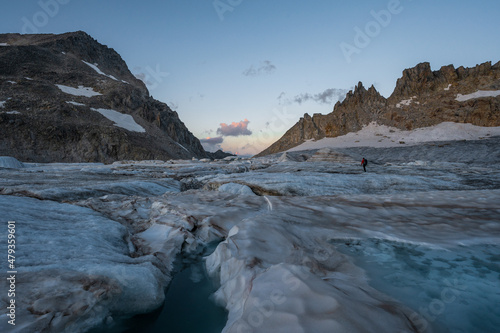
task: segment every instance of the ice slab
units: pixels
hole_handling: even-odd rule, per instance
[[[12,157],[8,156],[0,156],[0,168],[4,168],[17,169],[24,168],[24,164]]]
[[[288,223],[272,214],[243,221],[231,229],[227,238],[206,261],[208,272],[219,279],[221,286],[216,295],[216,299],[227,307],[229,313],[228,322],[223,332],[330,332],[334,330],[349,332],[381,332],[393,329],[410,330],[412,325],[405,315],[410,313],[406,307],[391,300],[370,287],[363,278],[363,274],[332,246],[325,243],[317,243],[321,237],[320,229],[310,230],[306,236],[296,224]],[[288,206],[289,215],[295,215],[297,211]]]
[[[16,267],[17,271],[16,300],[18,320],[14,331],[24,332],[42,330],[54,332],[81,332],[101,323],[115,315],[124,315],[128,313],[145,313],[157,308],[163,301],[163,289],[169,278],[157,268],[157,259],[153,257],[132,258],[126,240],[128,233],[125,227],[87,208],[47,201],[9,196],[0,196],[0,209],[3,219],[16,222]],[[1,321],[0,330],[12,333],[12,327],[7,328],[7,321]],[[0,302],[3,314],[7,311],[6,298],[1,298]],[[7,238],[3,237],[0,242],[6,249]],[[5,260],[1,265],[3,272],[7,271]],[[4,279],[1,284],[4,291],[6,282]]]

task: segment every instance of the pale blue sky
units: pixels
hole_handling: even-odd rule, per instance
[[[305,113],[330,113],[339,95],[361,81],[367,86],[374,85],[386,98],[390,95],[402,70],[428,60],[435,70],[449,64],[470,67],[484,61],[500,61],[500,3],[496,0],[479,1],[383,0],[336,1],[318,0],[305,1],[267,0],[145,0],[139,1],[107,0],[3,0],[0,15],[0,32],[59,33],[83,29],[100,42],[117,50],[135,74],[145,73],[152,95],[177,110],[182,120],[198,138],[220,137],[222,149],[243,154],[257,153],[275,141]],[[242,136],[229,136],[239,131],[217,131],[223,122],[231,127],[232,122],[239,123]]]

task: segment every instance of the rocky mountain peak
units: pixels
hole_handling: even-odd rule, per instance
[[[357,86],[356,85],[354,89],[354,93],[352,90],[347,93],[346,97],[343,102],[339,102],[335,105],[334,110],[339,110],[344,109],[355,108],[360,106],[373,107],[377,107],[385,103],[386,99],[382,96],[380,94],[373,85],[372,85],[367,91],[362,82],[359,82]]]
[[[207,154],[199,142],[179,118],[177,113],[164,104],[151,98],[145,84],[133,75],[119,54],[114,50],[100,43],[84,32],[79,31],[60,35],[46,34],[27,35],[13,34],[0,34],[0,43],[4,44],[0,50],[0,155],[13,156],[23,161],[42,162],[110,162],[127,159],[132,160],[151,159],[206,158]]]
[[[410,97],[423,92],[429,90],[433,84],[435,79],[435,76],[431,69],[430,63],[426,62],[419,64],[412,68],[404,70],[401,78],[397,80],[396,87],[392,95],[403,98]]]
[[[343,102],[337,102],[332,112],[326,115],[316,114],[312,118],[305,116],[280,139],[257,156],[261,156],[287,150],[300,144],[309,139],[320,139],[326,137],[334,137],[357,131],[372,122],[406,130],[435,125],[445,121],[470,123],[481,126],[500,126],[500,96],[495,92],[500,92],[500,61],[492,66],[490,61],[471,68],[460,67],[456,69],[453,65],[443,66],[437,71],[432,71],[430,63],[424,62],[412,68],[406,69],[402,72],[402,77],[398,79],[394,91],[388,99],[380,95],[373,85],[367,91],[360,81],[353,91],[348,92]],[[491,90],[491,94],[486,93]]]

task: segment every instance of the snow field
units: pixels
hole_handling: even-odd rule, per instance
[[[466,95],[458,94],[456,100],[462,102],[474,99],[489,97],[495,97],[500,96],[500,90],[494,91],[486,91],[478,90],[480,91]]]
[[[86,87],[82,86],[80,86],[77,88],[61,85],[56,85],[62,92],[75,96],[92,97],[102,95],[101,93],[97,92],[94,91],[93,88]]]
[[[135,119],[130,115],[121,113],[117,111],[109,109],[98,108],[98,109],[92,108],[90,109],[99,113],[105,117],[113,122],[115,126],[125,129],[129,131],[143,133],[147,131],[143,127],[136,123]]]
[[[428,142],[441,141],[464,140],[477,140],[489,136],[500,136],[500,127],[482,127],[469,124],[446,122],[430,127],[417,129],[410,131],[405,131],[372,122],[361,130],[357,132],[333,138],[326,138],[316,141],[308,141],[296,147],[289,149],[288,152],[327,148],[371,147],[381,148],[386,147],[399,147],[402,145],[416,145]]]

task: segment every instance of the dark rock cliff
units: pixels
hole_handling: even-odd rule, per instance
[[[491,61],[472,68],[460,67],[456,69],[452,65],[443,67],[438,71],[432,71],[429,63],[422,63],[413,68],[404,70],[402,77],[398,80],[392,95],[387,99],[380,95],[373,86],[366,90],[360,81],[354,91],[349,92],[343,102],[338,102],[331,113],[326,115],[316,114],[312,117],[306,114],[275,143],[256,156],[263,156],[284,151],[299,145],[306,140],[313,139],[317,140],[326,137],[335,137],[358,131],[364,126],[374,121],[381,125],[385,125],[407,130],[435,125],[445,121],[467,123],[482,126],[500,126],[500,96],[494,97],[475,98],[465,101],[457,100],[459,94],[464,95],[471,94],[481,90],[500,90],[500,62],[492,66]]]
[[[145,84],[134,76],[118,53],[112,49],[99,43],[83,31],[58,35],[38,35],[0,34],[0,61],[0,155],[9,155],[26,162],[100,162],[109,163],[117,160],[172,159],[203,158],[208,156],[200,143],[186,127],[177,114],[165,104],[151,98]],[[117,126],[114,121],[96,111],[101,109],[119,112],[118,116],[129,115],[144,131],[136,131]],[[95,92],[94,96],[85,96],[85,90]],[[67,91],[65,87],[80,89],[76,92]]]

